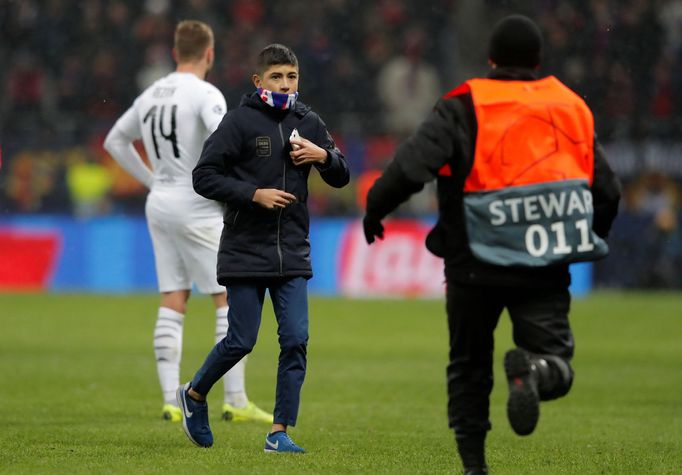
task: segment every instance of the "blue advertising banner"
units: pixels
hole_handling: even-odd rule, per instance
[[[0,218],[0,291],[28,290],[33,291],[114,293],[139,292],[156,292],[157,286],[152,245],[144,218],[117,216],[83,220],[68,217],[27,215]],[[413,220],[395,220],[386,222],[387,238],[370,247],[364,242],[360,221],[353,219],[318,219],[311,223],[312,258],[314,274],[309,286],[310,293],[320,295],[344,295],[354,297],[412,297],[441,298],[444,288],[442,262],[424,248],[424,238],[430,226],[429,222]],[[592,287],[591,263],[582,263],[571,266],[573,281],[571,291],[576,296],[586,295]]]

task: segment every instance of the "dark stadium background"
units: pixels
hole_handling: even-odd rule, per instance
[[[103,136],[146,84],[173,69],[170,47],[175,22],[192,17],[210,23],[216,34],[217,63],[209,79],[225,93],[229,108],[237,105],[241,94],[251,90],[249,61],[267,43],[282,42],[296,50],[301,64],[301,99],[319,110],[349,161],[355,181],[341,194],[313,185],[310,208],[317,217],[359,217],[357,183],[386,164],[397,144],[415,128],[438,97],[472,75],[486,73],[486,34],[497,19],[510,12],[527,13],[537,20],[545,32],[546,48],[542,74],[554,74],[583,96],[594,111],[598,134],[607,150],[609,161],[625,183],[622,207],[611,236],[612,256],[595,267],[596,284],[603,287],[682,288],[682,130],[682,0],[548,0],[500,1],[487,0],[375,1],[348,0],[304,1],[234,0],[230,1],[110,0],[0,0],[0,144],[3,150],[0,177],[0,217],[66,215],[85,219],[120,214],[142,216],[145,191],[123,172],[101,148]],[[428,190],[398,211],[402,216],[434,216],[434,201]],[[75,170],[90,178],[85,189],[73,178]],[[395,81],[399,71],[405,72],[406,81]]]

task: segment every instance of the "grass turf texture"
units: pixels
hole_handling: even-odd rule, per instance
[[[209,397],[211,420],[216,442],[212,449],[197,449],[186,438],[180,426],[161,420],[161,404],[151,344],[157,300],[155,295],[113,296],[75,295],[0,295],[0,371],[3,376],[0,410],[0,473],[316,473],[420,473],[427,474],[460,472],[452,435],[446,424],[445,368],[447,356],[447,331],[443,301],[311,299],[311,334],[308,371],[298,424],[290,433],[309,452],[301,457],[263,454],[264,436],[269,426],[256,423],[231,423],[220,421],[221,388],[217,385]],[[505,418],[506,387],[501,360],[511,343],[509,320],[504,314],[496,333],[495,385],[491,405],[492,432],[488,436],[488,461],[493,474],[681,473],[682,469],[682,342],[682,294],[599,293],[573,303],[572,323],[577,343],[575,384],[567,398],[542,405],[539,426],[533,435],[522,439],[513,434]],[[267,304],[259,340],[246,368],[249,397],[265,409],[272,410],[277,356],[274,316]],[[212,345],[214,318],[209,299],[191,299],[186,322],[182,380],[188,380]]]

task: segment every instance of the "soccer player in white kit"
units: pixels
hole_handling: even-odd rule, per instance
[[[104,147],[123,168],[150,189],[146,202],[145,212],[153,245],[159,289],[161,296],[154,336],[154,348],[159,378],[164,399],[163,418],[173,421],[182,421],[175,395],[179,380],[184,314],[193,283],[200,293],[211,294],[216,310],[216,343],[226,336],[228,307],[226,291],[216,280],[217,255],[223,223],[222,204],[199,196],[192,188],[192,171],[198,160],[205,140],[218,126],[227,109],[225,99],[217,88],[204,80],[214,62],[214,39],[212,29],[202,21],[186,20],[176,26],[173,56],[177,64],[176,71],[155,82],[142,93],[119,119],[106,137]],[[243,359],[224,376],[225,401],[223,407],[223,417],[228,420],[256,420],[272,423],[273,417],[248,400],[245,389]],[[151,169],[144,162],[133,146],[133,141],[142,138]]]

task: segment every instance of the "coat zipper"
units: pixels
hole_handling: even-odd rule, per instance
[[[278,213],[277,230],[277,248],[279,259],[279,271],[280,275],[283,275],[283,257],[281,247],[280,238],[281,224],[281,220],[283,209],[284,208],[280,208]],[[283,191],[286,191],[286,160],[283,160]],[[285,142],[281,122],[277,124],[283,148],[285,147]]]

